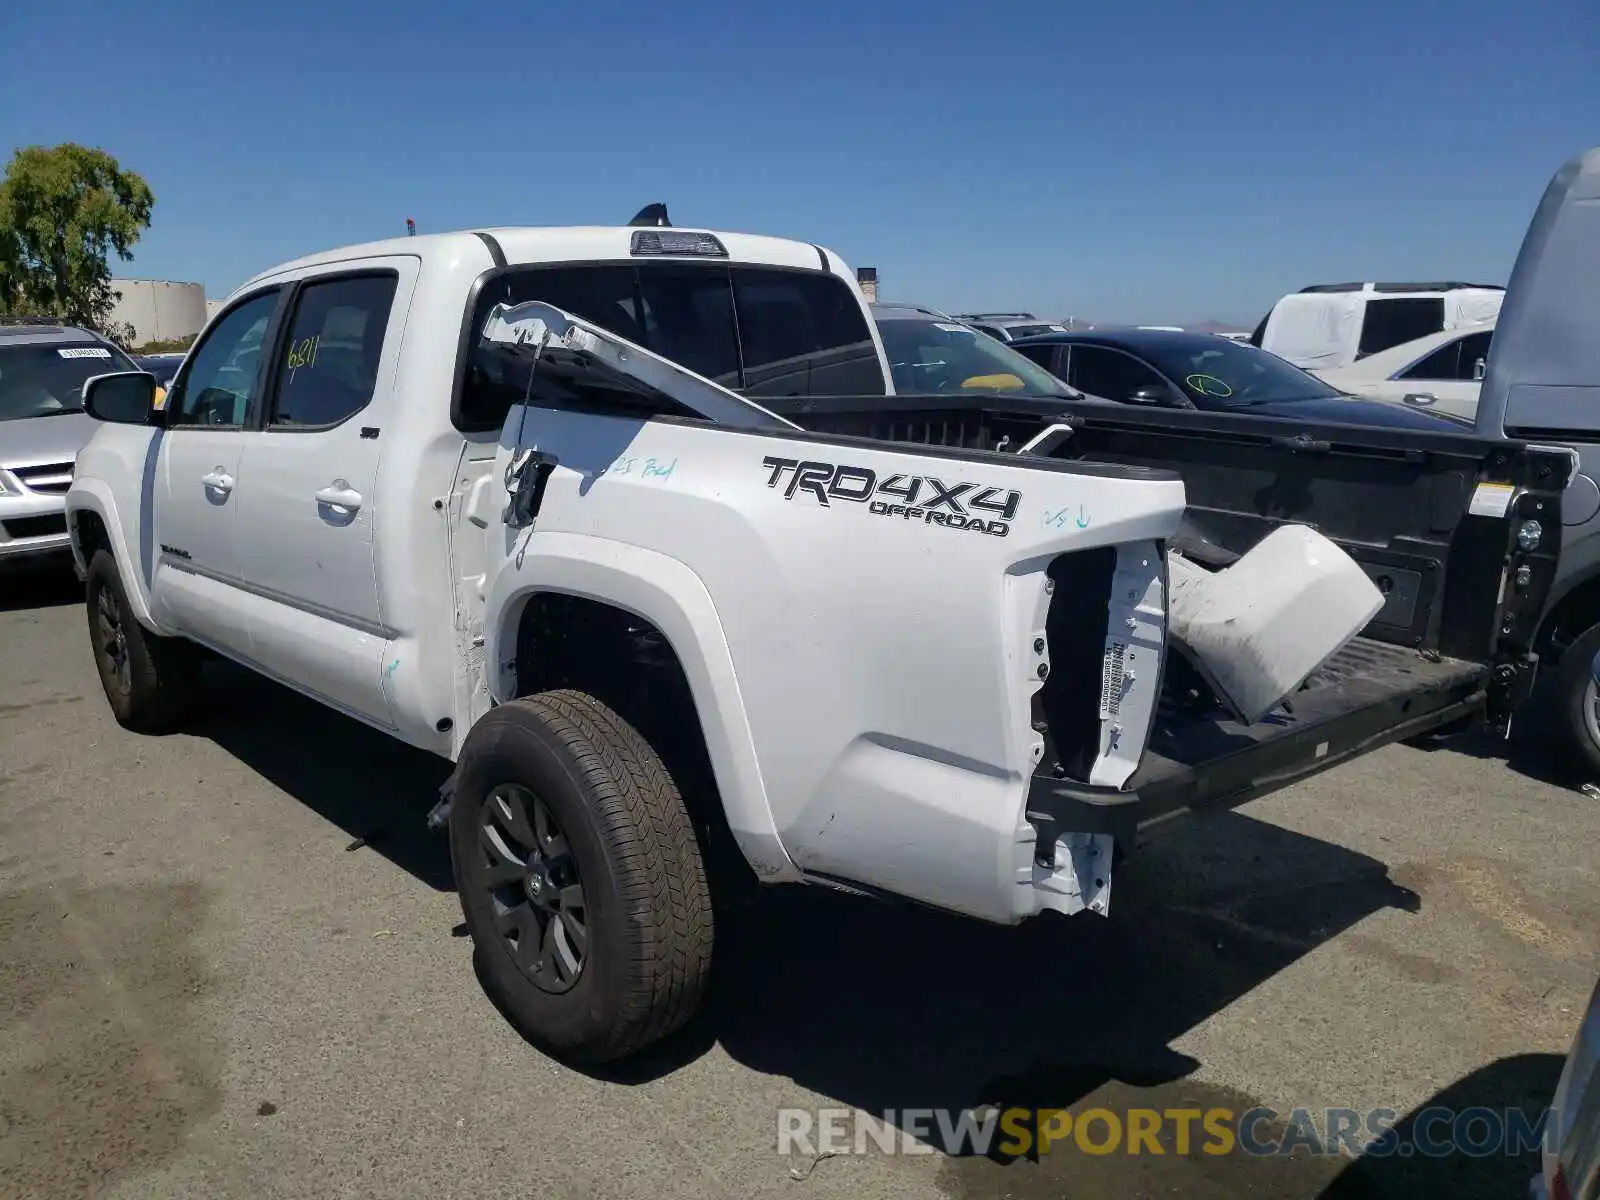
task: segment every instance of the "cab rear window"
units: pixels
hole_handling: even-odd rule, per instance
[[[829,273],[715,263],[631,262],[627,263],[516,268],[499,274],[481,289],[472,318],[466,367],[454,420],[462,430],[498,429],[518,395],[506,386],[474,336],[495,304],[542,301],[582,317],[731,389],[753,397],[886,394],[881,363],[859,302],[844,282]]]

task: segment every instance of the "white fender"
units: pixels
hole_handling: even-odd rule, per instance
[[[487,600],[487,611],[500,617],[485,630],[487,662],[495,665],[489,685],[496,702],[514,698],[517,627],[528,599],[538,592],[553,592],[589,598],[627,610],[650,622],[668,641],[682,665],[693,696],[727,819],[739,847],[759,878],[771,883],[797,881],[802,877],[782,846],[767,796],[730,651],[710,594],[702,580],[681,561],[633,545],[550,531],[540,534],[514,568],[495,576]]]

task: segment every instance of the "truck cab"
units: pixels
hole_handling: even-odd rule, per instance
[[[141,568],[131,600],[142,617],[289,683],[356,718],[453,757],[464,734],[453,689],[437,690],[455,655],[456,598],[439,586],[463,553],[438,513],[486,482],[512,401],[468,335],[497,303],[535,295],[612,328],[750,396],[888,392],[880,343],[841,261],[815,246],[724,234],[730,258],[709,264],[667,255],[629,253],[633,229],[489,230],[408,238],[304,258],[250,280],[228,299],[194,344],[169,391],[160,435],[109,428],[87,459],[80,520],[96,517],[120,552]],[[148,529],[115,504],[98,464],[121,455],[108,477],[142,469],[151,454]],[[440,508],[417,504],[416,488],[430,488]],[[456,331],[442,354],[438,329]]]

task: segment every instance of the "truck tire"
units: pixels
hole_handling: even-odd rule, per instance
[[[201,658],[198,647],[183,639],[158,636],[145,629],[133,614],[115,560],[108,550],[96,550],[86,572],[86,605],[88,626],[97,670],[108,702],[119,725],[143,733],[167,732],[179,725],[193,711],[202,689]]]
[[[502,1011],[534,1042],[571,1061],[597,1063],[624,1058],[667,1036],[694,1014],[706,986],[713,941],[712,907],[700,849],[677,786],[650,745],[629,724],[590,694],[557,689],[492,708],[469,732],[460,755],[449,829],[452,861],[464,919],[474,941],[480,979]]]
[[[1561,654],[1553,700],[1557,707],[1557,721],[1563,748],[1570,763],[1587,781],[1600,782],[1600,713],[1596,709],[1596,690],[1592,675],[1592,662],[1600,647],[1600,623],[1590,627],[1565,647]]]

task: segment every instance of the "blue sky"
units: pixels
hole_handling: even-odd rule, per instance
[[[407,215],[424,231],[498,224],[622,223],[647,201],[667,200],[675,222],[790,236],[829,245],[853,264],[878,266],[885,296],[954,308],[1022,308],[1108,320],[1255,320],[1277,295],[1314,281],[1444,276],[1503,282],[1544,182],[1565,157],[1600,140],[1600,5],[1594,0],[1387,0],[981,4],[920,0],[766,6],[751,3],[425,4],[410,0],[224,5],[177,0],[121,5],[22,1],[0,12],[0,148],[73,140],[104,147],[147,178],[158,197],[153,225],[120,275],[201,281],[218,297],[259,269],[312,250],[404,232]]]

